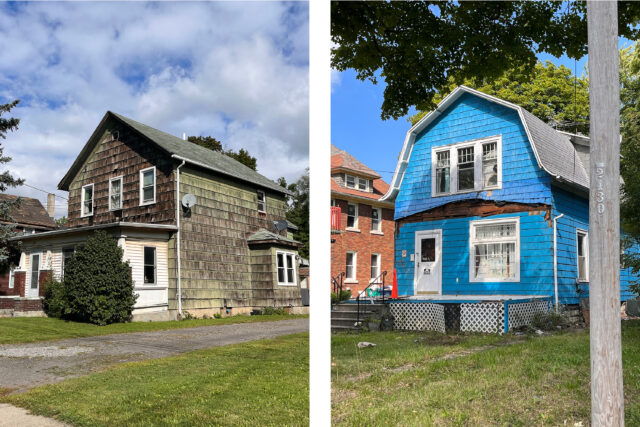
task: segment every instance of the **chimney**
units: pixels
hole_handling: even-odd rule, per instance
[[[47,197],[47,205],[46,207],[48,215],[53,219],[54,218],[55,210],[55,194],[51,193],[49,193]]]

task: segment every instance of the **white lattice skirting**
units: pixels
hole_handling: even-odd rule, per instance
[[[394,329],[404,330],[435,331],[445,333],[445,325],[444,306],[439,304],[425,303],[393,303],[389,305],[391,313],[394,317]]]
[[[460,330],[464,332],[473,332],[496,333],[502,334],[504,331],[504,302],[485,302],[483,303],[464,303],[460,304]]]
[[[508,304],[507,305],[508,329],[511,330],[531,323],[536,314],[541,313],[547,313],[549,310],[549,302],[546,300],[540,300],[536,301]]]

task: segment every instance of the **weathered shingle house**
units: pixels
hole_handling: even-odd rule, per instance
[[[124,250],[124,259],[129,261],[138,298],[133,318],[171,318],[185,311],[195,315],[222,313],[236,314],[267,306],[300,308],[301,300],[298,273],[298,242],[287,236],[287,224],[285,216],[287,190],[230,157],[196,145],[112,112],[107,112],[67,173],[58,184],[59,189],[69,191],[68,229],[21,237],[25,254],[21,268],[27,288],[38,289],[36,277],[42,270],[51,271],[55,277],[63,277],[65,260],[96,228],[108,231]]]
[[[589,138],[557,131],[521,107],[466,87],[458,87],[407,133],[390,189],[381,200],[395,202],[396,237],[395,242],[395,266],[397,270],[399,294],[417,299],[439,301],[448,299],[476,301],[548,298],[552,303],[575,304],[588,295],[589,177]],[[621,269],[622,300],[632,297],[628,288],[630,270]]]

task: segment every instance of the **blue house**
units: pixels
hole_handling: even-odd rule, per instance
[[[549,304],[577,304],[581,298],[588,298],[589,234],[588,191],[589,181],[589,141],[587,137],[557,131],[521,107],[461,85],[408,131],[389,191],[381,200],[395,200],[396,237],[395,242],[395,262],[399,295],[418,301],[519,301],[548,300]],[[624,268],[621,272],[622,301],[631,298],[628,286],[632,274]]]

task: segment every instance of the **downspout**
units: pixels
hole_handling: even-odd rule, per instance
[[[555,305],[556,313],[559,308],[558,286],[557,269],[557,220],[563,217],[565,214],[561,214],[553,218],[553,243],[554,265],[554,283]]]
[[[182,310],[181,279],[181,272],[180,239],[180,168],[185,165],[186,161],[187,160],[183,160],[181,164],[176,168],[176,220],[177,224],[176,241],[176,250],[177,272],[177,290],[178,310],[178,314],[181,318],[182,314]]]

